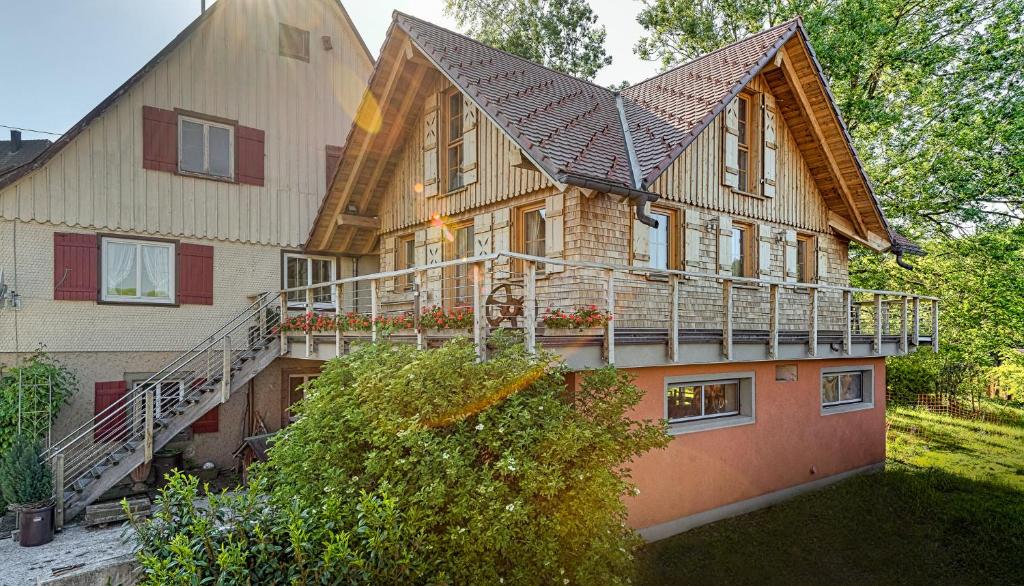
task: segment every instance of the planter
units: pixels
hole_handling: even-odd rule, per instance
[[[45,544],[52,541],[54,533],[54,504],[41,507],[21,508],[18,511],[19,526],[18,531],[18,539],[20,546],[31,547]]]
[[[158,451],[154,454],[152,463],[157,475],[157,484],[162,485],[165,481],[165,475],[175,469],[183,469],[183,452],[179,449],[167,449]]]
[[[586,336],[603,336],[606,330],[604,327],[586,328],[559,328],[545,327],[542,334],[546,336],[559,337]]]
[[[443,329],[430,329],[425,331],[425,335],[429,336],[454,338],[457,337],[472,337],[473,333],[472,328],[447,328]]]

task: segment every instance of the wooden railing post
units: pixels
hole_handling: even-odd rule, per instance
[[[288,346],[287,333],[285,327],[286,322],[288,318],[288,314],[287,293],[282,292],[279,297],[280,313],[279,335],[280,337],[280,355],[286,355],[288,352]]]
[[[722,345],[722,354],[725,360],[732,360],[733,356],[733,308],[734,304],[733,287],[733,283],[731,279],[722,279],[723,306],[723,322]]]
[[[874,308],[875,328],[873,346],[874,354],[880,354],[881,352],[883,329],[882,302],[882,298],[881,294],[875,294],[874,299]]]
[[[852,351],[852,343],[853,321],[852,317],[853,305],[853,293],[849,290],[843,290],[844,325],[843,354],[850,355]]]
[[[262,347],[266,342],[266,338],[268,333],[267,316],[269,294],[260,294],[257,298],[257,316],[258,340],[255,342]]]
[[[152,388],[147,388],[145,393],[144,450],[144,463],[148,463],[152,461],[153,453],[154,413],[154,392]]]
[[[769,334],[767,346],[768,359],[776,359],[778,356],[780,314],[779,309],[779,285],[773,283],[769,285]]]
[[[230,399],[231,385],[231,349],[230,336],[225,335],[223,339],[223,368],[221,386],[221,402],[225,403]]]
[[[343,340],[342,331],[340,327],[343,317],[344,284],[338,282],[335,286],[334,296],[335,316],[335,341],[336,357],[341,356],[342,352]]]
[[[314,311],[314,303],[313,288],[306,288],[306,299],[305,308],[307,321],[311,322],[315,316]],[[305,354],[307,358],[311,357],[313,353],[314,340],[312,327],[308,327],[305,337]]]
[[[900,353],[905,354],[909,353],[908,338],[908,300],[907,296],[902,296],[901,299],[900,335]]]
[[[808,355],[812,357],[817,356],[818,334],[818,290],[814,287],[808,288],[809,304],[808,327]]]
[[[379,313],[379,309],[378,288],[376,279],[371,279],[370,284],[371,312],[371,340],[374,342],[378,341],[378,332],[377,321]]]
[[[932,320],[931,343],[933,352],[939,352],[939,304],[938,300],[932,300],[931,304],[932,308],[932,314],[931,316]]]
[[[679,300],[681,285],[681,280],[679,275],[673,274],[669,276],[669,292],[671,296],[670,307],[670,316],[668,346],[669,360],[674,363],[679,362],[680,358],[679,351],[679,330],[680,326],[679,305]]]
[[[484,276],[485,266],[483,262],[478,262],[473,264],[472,270],[473,286],[473,338],[477,356],[480,361],[486,357],[485,336],[483,297]]]
[[[912,304],[912,314],[913,316],[912,323],[911,342],[913,346],[917,347],[920,343],[920,297],[914,296]]]
[[[54,514],[54,520],[55,530],[59,531],[62,529],[64,521],[65,501],[64,490],[65,486],[64,457],[64,453],[59,453],[54,456],[53,463],[53,485],[55,509]]]
[[[607,269],[606,272],[607,313],[614,319],[610,319],[606,325],[604,344],[604,351],[606,364],[615,364],[615,320],[618,318],[615,315],[615,274],[613,269]]]
[[[532,261],[524,261],[525,276],[525,289],[524,310],[525,332],[525,345],[528,352],[532,354],[536,353],[537,305],[536,278],[536,263]]]

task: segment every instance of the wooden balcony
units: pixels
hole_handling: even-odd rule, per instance
[[[520,331],[529,349],[543,348],[561,356],[572,369],[588,369],[610,364],[625,367],[753,361],[885,356],[905,354],[923,346],[938,347],[938,299],[904,292],[869,290],[823,284],[810,284],[540,258],[513,253],[498,253],[403,270],[373,274],[279,292],[279,316],[282,353],[292,357],[325,360],[348,352],[357,343],[385,339],[429,348],[461,335],[472,339],[481,357],[486,359],[489,336],[499,328]],[[595,327],[567,328],[575,316]]]

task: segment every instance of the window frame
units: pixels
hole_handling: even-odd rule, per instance
[[[281,260],[282,276],[282,289],[292,288],[288,286],[288,260],[294,258],[307,260],[307,282],[305,286],[312,286],[313,273],[312,268],[312,260],[330,261],[331,274],[330,281],[338,280],[338,261],[337,257],[326,255],[313,255],[292,251],[283,251]],[[330,287],[331,302],[315,301],[313,305],[315,310],[331,310],[335,308],[337,291],[335,287]],[[287,299],[287,304],[290,309],[304,309],[306,305],[306,299],[296,300]],[[302,285],[292,285],[297,287]]]
[[[177,291],[177,241],[151,238],[128,238],[115,235],[106,235],[100,234],[99,275],[99,302],[107,304],[122,304],[178,307],[176,295]],[[108,243],[128,244],[136,247],[136,296],[109,295],[107,291],[107,247]],[[142,275],[141,250],[145,246],[169,249],[169,282],[168,289],[169,295],[167,299],[140,296]]]
[[[164,385],[177,385],[177,398],[180,403],[184,403],[186,390],[185,385],[185,380],[164,380],[148,384],[154,387],[154,399],[153,403],[154,417],[156,420],[162,416],[162,407],[164,392]],[[132,392],[145,386],[149,377],[133,381],[131,387]]]
[[[811,234],[803,233],[797,233],[796,245],[797,249],[797,262],[796,266],[798,283],[812,283],[817,279],[816,270],[816,236]],[[805,246],[804,258],[801,261],[799,252],[801,243]]]
[[[465,108],[461,92],[454,86],[444,93],[444,102],[442,106],[443,122],[441,131],[445,148],[441,163],[442,163],[445,192],[450,193],[457,191],[466,187],[465,180],[465,171],[463,167],[465,159],[464,146],[464,138],[465,133],[464,122]],[[451,109],[452,99],[458,95],[459,111],[459,128],[462,132],[456,137],[451,136],[452,107]],[[451,179],[451,167],[449,157],[452,149],[458,149],[458,181],[456,185]]]
[[[218,121],[179,112],[177,126],[177,172],[181,175],[233,182],[236,181],[237,162],[236,157],[236,139],[237,125],[226,122]],[[183,169],[183,151],[184,147],[183,132],[185,122],[202,125],[203,129],[203,172]],[[209,158],[210,154],[209,141],[209,127],[223,128],[228,131],[228,147],[229,175],[219,175],[210,173]]]
[[[415,251],[415,233],[408,234],[400,235],[396,237],[396,243],[395,264],[396,270],[403,270],[416,267]],[[415,273],[411,272],[396,278],[396,287],[404,292],[414,291],[415,281]]]
[[[666,206],[651,206],[650,215],[665,215],[668,219],[667,225],[666,260],[666,270],[680,270],[682,254],[681,247],[681,234],[678,208]],[[655,229],[649,226],[645,226],[648,230],[648,251],[649,259],[646,266],[653,268],[653,241],[651,237]],[[648,274],[649,277],[657,278],[660,276]]]
[[[743,221],[733,221],[732,228],[732,233],[730,245],[735,253],[736,246],[736,242],[739,238],[740,231],[746,234],[746,238],[741,240],[739,248],[741,255],[741,261],[742,274],[736,274],[735,268],[736,262],[736,255],[732,254],[732,276],[744,278],[757,278],[755,273],[758,266],[758,250],[756,230],[754,224]]]
[[[546,257],[547,235],[546,200],[542,199],[515,208],[513,232],[513,251],[523,254],[529,254],[526,250],[526,229],[527,215],[537,211],[544,225],[544,250],[542,254],[530,256]],[[514,272],[523,273],[524,269],[522,260],[516,259]],[[536,270],[538,276],[543,275],[545,271],[544,263],[537,263]]]
[[[460,268],[470,269],[468,264],[448,266],[444,270],[444,280],[445,284],[443,298],[444,307],[449,309],[472,306],[472,279],[468,271],[465,277],[467,281],[466,286],[469,290],[469,301],[458,304],[458,285],[457,281],[459,277],[457,273]],[[460,231],[469,230],[469,258],[473,256],[475,241],[474,222],[470,220],[453,224],[449,229],[452,235],[451,240],[445,240],[443,248],[443,261],[456,260],[468,257],[458,256],[457,244]]]
[[[701,415],[675,418],[666,417],[669,424],[673,424],[735,416],[741,414],[742,410],[742,394],[740,390],[740,379],[724,379],[726,380],[692,382],[688,383],[677,383],[668,385],[668,389],[690,387],[700,387],[700,399]],[[735,384],[736,388],[737,410],[728,412],[707,414],[705,412],[705,402],[706,398],[705,389],[708,386],[719,385],[728,385]],[[666,393],[666,413],[668,413],[668,393]]]
[[[311,54],[310,39],[310,31],[299,27],[280,22],[279,23],[278,33],[279,37],[279,56],[293,59],[309,63]],[[293,34],[297,33],[299,36],[304,38],[305,52],[295,52],[287,51],[284,41],[286,31]]]
[[[870,409],[874,408],[874,367],[870,365],[850,365],[852,366],[829,367],[821,368],[819,379],[819,406],[821,415],[830,415]],[[824,399],[824,387],[826,378],[840,376],[844,374],[857,374],[861,376],[861,398],[857,400],[843,400],[826,403]]]
[[[736,191],[745,195],[756,197],[764,197],[758,192],[763,176],[763,169],[760,163],[762,156],[763,143],[761,139],[761,129],[762,121],[759,116],[761,112],[762,103],[761,94],[745,88],[737,97],[737,184]],[[741,167],[741,152],[746,152],[746,170]],[[745,120],[740,121],[740,108],[745,105]],[[746,181],[740,181],[745,173]],[[742,124],[745,131],[739,131]]]
[[[754,371],[735,371],[729,372],[665,377],[663,392],[663,417],[666,422],[667,433],[672,436],[753,424],[756,423],[756,380]],[[693,418],[670,420],[668,411],[669,390],[674,387],[729,383],[727,382],[738,382],[738,404],[739,412],[735,414],[718,414]]]

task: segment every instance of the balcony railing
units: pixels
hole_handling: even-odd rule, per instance
[[[456,335],[471,337],[481,358],[486,358],[489,335],[498,328],[519,330],[529,350],[543,346],[571,358],[570,363],[584,368],[609,363],[627,366],[902,354],[922,345],[938,346],[938,298],[911,293],[639,267],[535,257],[516,253],[496,253],[406,269],[349,278],[279,291],[281,353],[320,359],[345,353],[353,342],[386,338],[425,347]],[[591,316],[600,327],[568,328],[552,315],[556,312]]]

